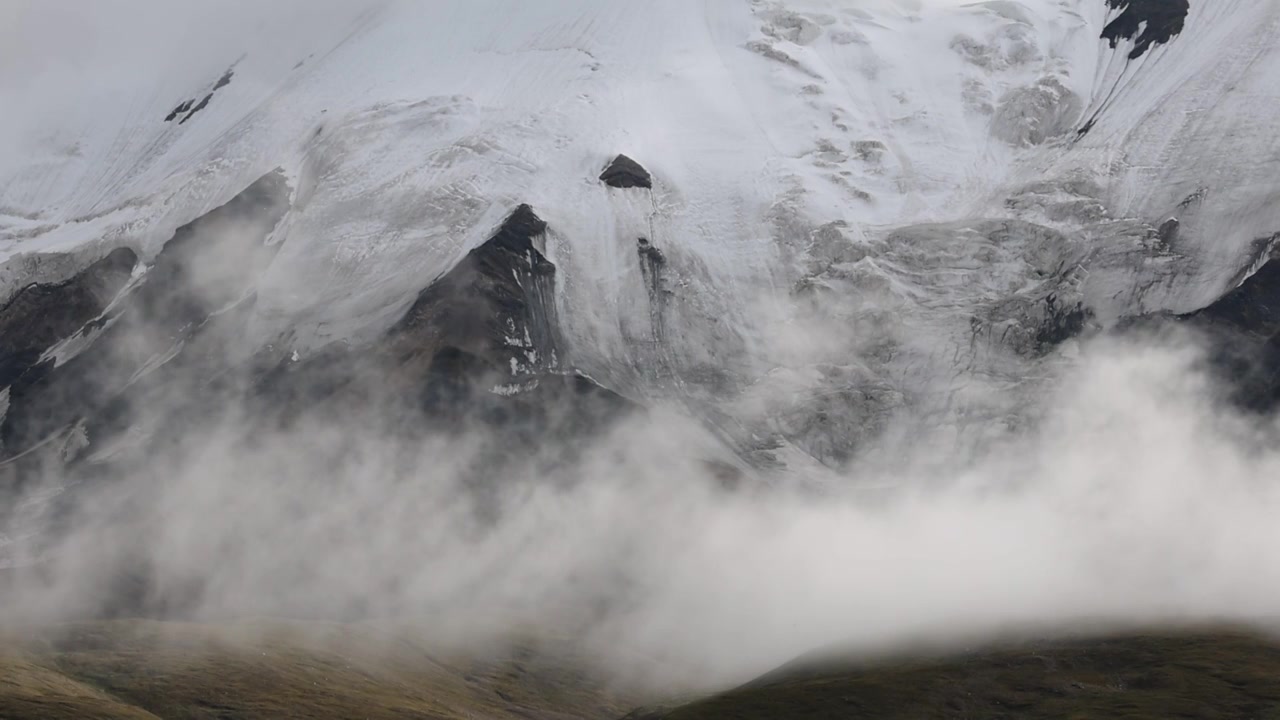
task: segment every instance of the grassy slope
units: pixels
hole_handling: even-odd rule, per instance
[[[150,720],[268,718],[435,718],[443,720],[619,718],[636,702],[613,694],[585,671],[591,663],[563,644],[526,642],[500,650],[476,651],[489,661],[431,655],[413,641],[369,627],[265,624],[217,627],[136,621],[75,624],[0,645],[0,718]],[[627,717],[651,720],[815,720],[831,718],[1180,718],[1280,720],[1280,646],[1242,632],[1130,634],[1027,644],[945,657],[857,664],[821,655],[798,661],[745,686],[671,710],[633,713]]]
[[[607,718],[621,716],[632,703],[616,698],[581,670],[589,664],[553,649],[525,646],[509,649],[491,662],[439,658],[404,639],[381,636],[369,628],[314,628],[245,627],[227,628],[132,621],[69,625],[35,640],[10,641],[0,660],[0,719],[127,718],[203,719],[264,718],[350,718],[529,719]]]
[[[93,687],[76,681],[60,673],[13,656],[0,656],[0,718],[99,718],[114,720],[154,720],[155,716],[141,709],[123,702]]]
[[[1045,642],[950,657],[860,666],[828,661],[798,663],[738,689],[668,711],[632,716],[655,720],[816,720],[855,718],[978,718],[987,719],[1084,718],[1132,719],[1177,718],[1280,720],[1280,646],[1247,634],[1231,632],[1116,635],[1105,639]]]

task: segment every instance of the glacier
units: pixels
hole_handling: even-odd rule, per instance
[[[0,570],[47,561],[37,536],[84,519],[66,501],[132,520],[138,494],[106,501],[93,484],[112,475],[155,482],[154,537],[89,536],[81,573],[105,573],[116,553],[165,551],[162,602],[132,584],[107,594],[170,611],[189,595],[282,585],[302,607],[332,609],[305,588],[348,574],[404,603],[485,584],[487,567],[503,570],[493,596],[518,599],[562,558],[527,538],[546,530],[612,573],[630,557],[646,571],[676,553],[634,539],[661,535],[695,548],[674,574],[697,578],[728,536],[763,558],[786,558],[734,515],[639,482],[624,496],[572,496],[582,519],[562,528],[543,487],[518,496],[533,508],[477,550],[472,525],[423,510],[462,503],[441,489],[367,498],[375,471],[456,472],[487,493],[475,513],[501,513],[503,480],[585,456],[597,475],[625,485],[638,454],[654,474],[682,478],[676,457],[689,454],[718,488],[832,488],[866,481],[873,500],[884,475],[862,471],[999,445],[1034,428],[1056,404],[1096,413],[1115,377],[1077,364],[1089,339],[1165,321],[1211,328],[1223,366],[1247,378],[1244,392],[1275,402],[1280,318],[1272,317],[1279,225],[1280,5],[1271,0],[651,0],[525,0],[173,3],[137,0],[128,11],[58,2],[12,3],[0,18],[0,468],[0,550]],[[831,550],[845,565],[876,567],[878,552],[900,553],[919,597],[953,594],[978,607],[1007,579],[993,568],[963,592],[930,562],[960,567],[967,551],[942,537],[949,528],[995,557],[1013,534],[1052,549],[1064,522],[1051,503],[1020,498],[958,518],[935,506],[921,512],[923,562],[838,502],[795,524],[751,505],[751,521],[778,525],[787,552],[853,530],[858,542]],[[289,552],[187,585],[197,547],[231,547],[258,531]],[[1093,609],[1088,593],[1032,555],[1016,559],[1024,597],[1040,602],[1037,578]],[[680,440],[637,433],[601,460],[584,440],[636,412]],[[893,592],[845,587],[828,572],[815,581],[819,617],[847,597],[874,599],[886,626]],[[1142,485],[1066,498],[1092,512],[1108,498],[1139,506],[1159,484],[1142,474]],[[755,616],[717,606],[709,616],[727,648],[756,641],[739,635]],[[478,554],[452,586],[444,559],[409,573],[370,557],[450,558]],[[760,588],[742,571],[708,596],[790,598],[785,586]],[[294,547],[326,547],[335,559],[304,578]],[[1118,360],[1134,375],[1174,376],[1161,357]],[[715,604],[671,587],[670,615]],[[1081,371],[1099,387],[1067,398],[1056,383]],[[779,560],[780,574],[803,588],[815,566]],[[1071,469],[1084,461],[1050,440],[1049,461]],[[225,403],[235,442],[203,414]],[[473,422],[505,429],[495,440],[462,435]],[[327,510],[347,502],[361,522],[345,527]],[[296,529],[254,504],[309,516]],[[1213,446],[1188,466],[1230,467]],[[1223,503],[1251,518],[1264,511],[1230,494]],[[351,476],[338,490],[311,480],[328,472]],[[790,642],[799,649],[824,637],[810,627]],[[1169,434],[1184,441],[1203,429],[1189,420]],[[1154,535],[1191,557],[1190,539]],[[1155,429],[1136,428],[1143,446],[1158,446]],[[259,457],[278,433],[287,452]],[[705,519],[723,534],[689,535]],[[484,472],[456,458],[492,458]],[[229,529],[205,523],[225,507]],[[420,425],[449,439],[423,441]]]
[[[841,463],[907,405],[930,422],[1014,414],[1004,392],[1062,359],[1058,341],[1135,316],[1196,311],[1240,284],[1263,262],[1280,228],[1275,117],[1279,8],[1264,0],[1191,3],[1178,33],[1157,40],[1120,26],[1144,5],[1090,0],[822,2],[504,2],[350,4],[323,13],[300,3],[210,16],[144,51],[101,42],[52,93],[58,68],[40,68],[33,43],[6,76],[8,140],[0,183],[0,251],[8,294],[31,282],[59,282],[118,248],[131,248],[147,264],[178,229],[277,168],[290,180],[290,206],[269,242],[279,250],[252,290],[257,297],[238,342],[250,350],[275,343],[305,356],[335,343],[360,344],[391,328],[420,290],[479,246],[518,205],[527,204],[547,223],[544,254],[559,269],[554,301],[565,347],[561,363],[638,402],[676,401],[711,422],[745,456]],[[621,152],[653,174],[653,188],[608,188],[597,176]],[[851,339],[812,352],[791,347],[784,328],[807,324],[842,328]],[[28,23],[37,29],[60,10],[32,7]],[[646,261],[638,241],[660,253],[660,266]],[[826,430],[814,418],[850,415]]]

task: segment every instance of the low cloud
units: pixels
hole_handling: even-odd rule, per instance
[[[408,441],[331,418],[310,417],[288,430],[246,438],[234,412],[167,456],[150,458],[144,476],[116,478],[81,496],[69,517],[60,517],[41,582],[29,585],[8,616],[66,617],[90,612],[112,573],[145,567],[153,599],[167,595],[184,616],[203,618],[261,616],[413,620],[458,643],[528,626],[579,632],[620,677],[701,685],[740,680],[815,647],[841,642],[854,651],[879,650],[910,639],[959,640],[1021,625],[1069,626],[1080,621],[1149,622],[1157,620],[1268,619],[1280,579],[1271,555],[1280,537],[1275,429],[1221,407],[1202,373],[1194,345],[1108,340],[1092,343],[1048,398],[1044,419],[1034,428],[982,454],[949,457],[920,439],[933,471],[878,469],[873,478],[854,468],[844,488],[726,490],[710,479],[703,461],[713,442],[692,419],[660,408],[631,418],[587,444],[573,464],[549,463],[538,457],[477,489],[474,480],[489,445],[465,435]]]

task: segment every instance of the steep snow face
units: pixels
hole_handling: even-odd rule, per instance
[[[1024,380],[1061,356],[1054,347],[1088,326],[1135,314],[1200,308],[1246,278],[1280,229],[1280,144],[1271,124],[1280,107],[1277,4],[1267,0],[1192,1],[1183,19],[1140,0],[872,0],[853,5],[835,0],[553,0],[468,0],[464,2],[231,5],[184,27],[160,10],[141,31],[130,18],[87,18],[120,30],[116,43],[99,35],[73,68],[40,66],[41,44],[20,45],[4,76],[9,146],[0,165],[0,247],[9,291],[31,280],[58,280],[121,245],[149,260],[176,229],[279,167],[295,195],[269,242],[280,248],[258,283],[244,343],[285,345],[304,356],[336,342],[358,344],[391,328],[424,286],[448,273],[525,202],[548,224],[545,255],[558,268],[557,303],[567,365],[635,398],[677,398],[717,421],[742,453],[764,464],[799,457],[839,464],[908,404],[929,419],[1015,415]],[[600,174],[622,152],[650,173],[652,187],[609,187]],[[32,4],[22,26],[31,36],[65,21],[66,6]]]
[[[1138,217],[1158,225],[1176,219],[1169,249],[1183,269],[1133,284],[1121,297],[1135,309],[1188,311],[1201,307],[1240,282],[1267,249],[1258,246],[1280,228],[1280,189],[1274,175],[1280,156],[1280,141],[1270,129],[1280,96],[1274,80],[1280,58],[1275,38],[1280,26],[1280,7],[1274,3],[1247,1],[1191,4],[1183,32],[1166,45],[1155,46],[1134,60],[1130,56],[1140,47],[1124,41],[1098,63],[1088,114],[1093,128],[1053,163],[1051,174],[1071,171],[1104,178],[1106,204],[1114,217]]]

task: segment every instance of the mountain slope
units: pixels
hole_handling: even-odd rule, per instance
[[[535,718],[547,720],[610,717],[621,715],[634,700],[610,690],[587,670],[586,660],[553,643],[528,642],[497,649],[485,658],[432,654],[408,641],[385,641],[377,628],[298,624],[210,625],[124,621],[50,628],[42,637],[8,641],[0,660],[0,718],[245,718],[268,717],[327,718]]]
[[[1272,266],[1280,226],[1278,5],[1270,0],[867,0],[545,0],[172,3],[138,0],[131,10],[26,0],[0,19],[0,297],[0,599],[17,620],[149,616],[189,619],[265,614],[350,619],[434,610],[465,627],[508,614],[671,651],[674,675],[718,652],[712,674],[744,675],[839,627],[890,635],[936,614],[978,623],[1086,609],[1131,618],[1169,611],[1255,616],[1271,596],[1270,547],[1269,429],[1220,405],[1182,351],[1124,353],[1091,338],[1164,321],[1205,330],[1237,404],[1265,411],[1276,398]],[[1008,605],[978,602],[1006,582],[1018,581]],[[686,630],[700,623],[721,643],[696,642]],[[967,567],[973,547],[999,561]],[[881,610],[906,586],[903,613]]]
[[[1280,685],[1274,680],[1280,649],[1273,643],[1243,634],[1224,633],[1180,634],[1120,635],[1100,638],[1053,641],[970,652],[956,656],[849,665],[822,658],[802,660],[740,688],[672,710],[628,715],[636,720],[693,720],[701,718],[731,720],[809,720],[855,717],[894,718],[1051,718],[1084,717],[1133,718],[1271,718],[1280,708]]]
[[[262,11],[257,29],[228,42],[221,58],[209,39],[155,80],[130,80],[124,92],[90,97],[46,124],[33,80],[18,88],[28,113],[13,120],[29,140],[0,177],[0,245],[14,281],[57,282],[114,247],[127,246],[149,263],[173,231],[278,167],[292,185],[289,210],[269,241],[279,252],[256,285],[244,332],[245,345],[285,345],[305,356],[333,343],[364,343],[392,326],[424,286],[463,260],[521,203],[549,224],[545,254],[560,269],[555,294],[563,363],[634,399],[675,399],[712,423],[738,453],[766,465],[809,459],[840,466],[892,417],[945,413],[958,386],[1032,375],[1019,339],[1062,335],[1136,314],[1192,311],[1221,295],[1252,271],[1260,242],[1280,227],[1272,173],[1280,151],[1266,125],[1280,101],[1267,82],[1280,59],[1271,42],[1280,11],[1264,0],[1158,8],[1105,2],[875,3],[853,10],[820,0],[780,3],[676,2],[650,9],[619,2],[487,3],[467,4],[377,3],[309,17],[281,44],[287,11]],[[827,412],[804,399],[780,426],[745,408],[775,405],[779,392],[811,398],[852,391],[866,407],[849,420],[853,444],[813,431],[813,418]],[[777,326],[798,321],[852,327],[859,341],[796,358]],[[595,179],[618,152],[629,153],[652,178],[652,187],[611,188]],[[114,86],[155,58],[121,51],[98,70]],[[68,254],[77,261],[32,273],[32,258]],[[636,245],[643,240],[665,258],[650,274]],[[969,409],[979,416],[1004,415],[1003,399]],[[814,366],[838,366],[835,379],[811,379]],[[201,35],[221,39],[219,19]]]

